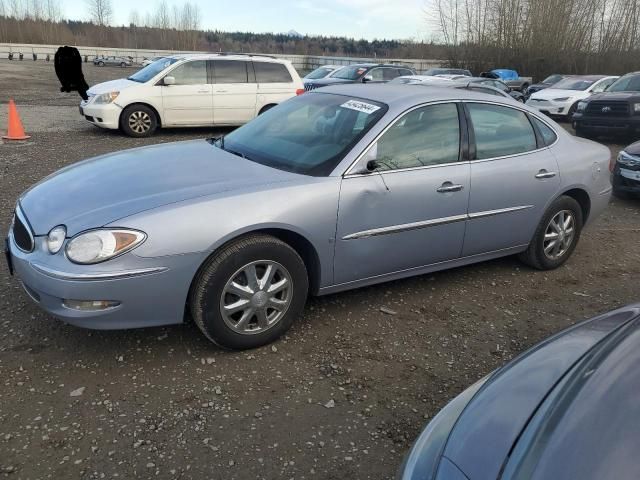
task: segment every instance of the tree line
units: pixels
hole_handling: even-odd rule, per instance
[[[498,67],[513,67],[522,73],[540,78],[551,73],[598,74],[620,74],[640,68],[640,0],[426,0],[425,11],[429,22],[440,32],[443,42],[449,46],[447,59],[452,66],[458,66],[480,71]]]
[[[409,40],[369,40],[330,36],[302,36],[272,33],[228,32],[201,29],[201,13],[197,4],[188,1],[181,4],[171,4],[166,0],[160,0],[153,11],[141,12],[136,9],[131,10],[127,25],[114,26],[112,0],[84,0],[84,21],[66,20],[61,16],[60,0],[0,0],[0,42],[60,44],[120,48],[130,48],[166,50],[228,51],[312,55],[394,58],[443,58],[448,47],[432,42],[420,42]]]

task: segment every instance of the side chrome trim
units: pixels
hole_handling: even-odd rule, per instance
[[[169,269],[166,267],[157,267],[140,269],[136,269],[116,272],[90,273],[72,273],[64,272],[46,267],[30,261],[30,266],[35,270],[50,277],[63,280],[81,281],[109,280],[127,278],[164,272]]]
[[[488,217],[508,213],[530,209],[534,207],[533,205],[526,205],[522,206],[512,207],[501,209],[492,210],[486,211],[476,212],[468,214],[468,219],[475,219]]]
[[[533,208],[533,205],[527,205],[523,206],[513,207],[508,208],[458,215],[405,224],[396,225],[367,230],[350,234],[342,237],[342,240],[350,240],[361,239],[370,237],[397,233],[460,222],[461,221],[471,220],[499,215]]]

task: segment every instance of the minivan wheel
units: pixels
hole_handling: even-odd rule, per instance
[[[151,135],[156,129],[158,125],[158,120],[155,112],[149,106],[138,104],[136,105],[132,105],[124,109],[120,117],[120,127],[123,132],[129,136],[134,137],[146,137]]]
[[[538,270],[548,270],[557,268],[566,262],[577,246],[583,225],[582,209],[576,200],[567,196],[561,196],[552,203],[545,213],[537,228],[532,240],[527,250],[520,255],[520,260]]]
[[[101,62],[98,62],[98,66],[103,67],[105,66],[105,63],[103,61],[99,61]]]
[[[259,111],[258,115],[261,115],[277,105],[273,104],[270,104],[265,106]]]
[[[308,277],[304,262],[295,250],[287,244],[272,236],[257,234],[241,238],[225,246],[205,263],[194,282],[189,296],[189,307],[194,321],[206,337],[219,346],[230,349],[250,349],[273,342],[288,330],[304,308],[308,290]]]

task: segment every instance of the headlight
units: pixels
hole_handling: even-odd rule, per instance
[[[577,111],[584,111],[586,109],[587,103],[587,102],[582,101],[578,103],[577,107]]]
[[[66,228],[63,226],[57,226],[52,229],[49,233],[47,237],[47,245],[48,249],[51,254],[55,254],[59,252],[63,245],[66,235]]]
[[[560,97],[562,98],[558,98],[552,99],[555,101],[559,102],[563,102],[568,101],[570,97]]]
[[[617,161],[618,163],[627,166],[631,166],[635,167],[640,166],[640,158],[631,155],[624,151],[622,151],[618,154]]]
[[[640,113],[640,103],[635,103],[633,108],[635,113]]]
[[[68,242],[66,249],[66,254],[70,261],[80,264],[93,264],[102,262],[127,252],[133,249],[139,245],[146,239],[146,235],[142,232],[133,230],[113,229],[98,229],[79,234]]]
[[[120,92],[118,91],[111,91],[113,92],[103,93],[105,94],[96,95],[94,102],[94,103],[101,104],[108,104],[113,102],[118,96]]]

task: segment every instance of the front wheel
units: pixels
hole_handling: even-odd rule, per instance
[[[268,235],[250,235],[230,243],[209,259],[201,269],[191,288],[189,306],[194,321],[206,337],[219,346],[231,349],[246,349],[258,347],[273,342],[288,330],[304,308],[308,290],[308,277],[304,262],[293,248],[276,238]]]
[[[521,261],[534,268],[541,270],[548,270],[557,268],[566,262],[573,252],[578,243],[583,225],[582,209],[576,200],[567,196],[561,196],[552,203],[545,213],[536,230],[527,250],[520,255]]]
[[[158,125],[158,119],[156,114],[153,109],[145,105],[137,104],[139,105],[132,105],[124,109],[120,117],[120,127],[123,132],[129,136],[134,137],[146,137],[151,135],[156,129]]]
[[[105,63],[103,61],[99,61],[101,62],[98,62],[98,66],[103,67],[105,66]]]
[[[123,68],[125,68],[127,66],[125,62],[121,62],[120,66]]]

